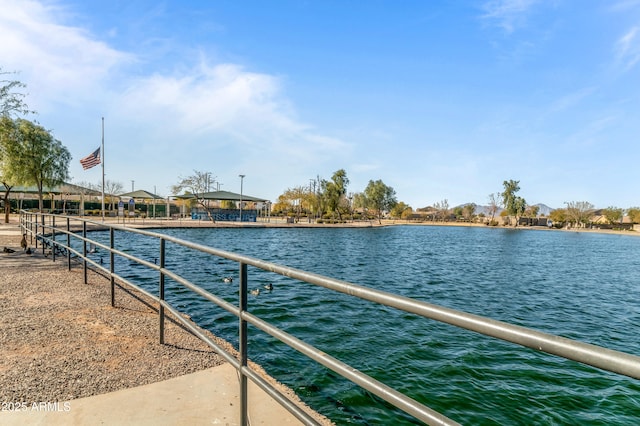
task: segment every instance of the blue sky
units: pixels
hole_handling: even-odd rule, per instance
[[[349,192],[362,192],[370,180],[380,179],[395,189],[398,199],[417,209],[447,199],[452,206],[468,202],[486,204],[489,193],[501,191],[503,180],[518,179],[526,202],[561,207],[568,201],[589,201],[597,207],[639,205],[640,113],[640,0],[584,1],[489,0],[467,1],[302,1],[172,1],[0,0],[0,66],[6,71],[19,71],[17,78],[27,84],[28,104],[39,113],[35,118],[67,146],[72,154],[72,183],[101,181],[100,168],[83,171],[78,161],[101,144],[101,117],[105,118],[106,178],[130,186],[169,195],[171,186],[195,170],[212,172],[223,190],[240,192],[240,174],[244,174],[244,193],[275,200],[286,188],[305,185],[318,176],[328,180],[337,169],[345,169],[350,180]]]

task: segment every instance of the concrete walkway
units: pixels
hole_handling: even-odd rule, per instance
[[[96,396],[64,402],[43,404],[30,403],[16,411],[0,411],[0,425],[95,425],[99,424],[112,425],[128,424],[145,425],[238,425],[240,417],[239,394],[239,382],[236,370],[229,363],[217,367],[157,383]],[[251,425],[297,425],[301,423],[281,406],[255,385],[249,381],[249,420]]]

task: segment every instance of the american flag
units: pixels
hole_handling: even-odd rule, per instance
[[[93,152],[89,155],[81,159],[80,162],[84,170],[86,170],[98,165],[101,163],[100,158],[100,147]]]

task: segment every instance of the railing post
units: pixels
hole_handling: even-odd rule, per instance
[[[70,272],[71,268],[71,246],[70,225],[70,219],[68,216],[66,219],[67,243],[67,253],[68,269]]]
[[[165,315],[163,302],[165,298],[165,279],[163,269],[165,265],[165,239],[161,237],[160,242],[160,246],[159,265],[161,269],[159,277],[159,296],[160,300],[159,311],[159,330],[160,344],[164,344]]]
[[[37,235],[38,233],[38,219],[39,215],[37,214],[35,215],[36,233],[36,243],[35,245],[37,249],[38,241]],[[45,254],[44,235],[42,235],[43,240],[42,243],[42,252],[43,256]]]
[[[56,233],[55,224],[55,216],[51,216],[51,227],[52,239],[51,243],[52,255],[52,261],[55,262],[56,258],[56,244],[55,237]]]
[[[113,253],[114,245],[114,228],[110,226],[110,276],[111,298],[111,306],[114,307],[115,305],[115,281],[114,274],[115,270],[114,263],[114,251]]]
[[[87,259],[86,261],[87,251],[86,236],[87,230],[86,221],[83,221],[83,228],[82,232],[83,238],[83,267],[84,283],[88,285],[87,268]]]
[[[239,271],[240,276],[239,293],[240,314],[239,329],[239,337],[240,375],[240,425],[244,426],[248,424],[248,403],[247,396],[248,392],[247,383],[247,378],[242,369],[246,368],[247,364],[247,323],[242,317],[243,313],[247,310],[248,285],[247,284],[247,265],[241,261]]]
[[[31,214],[24,212],[25,228],[24,233],[26,230],[27,225],[28,226],[30,233],[29,231],[30,237],[30,244],[33,244],[33,233],[32,218]]]

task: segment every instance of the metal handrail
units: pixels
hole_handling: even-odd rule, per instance
[[[24,231],[36,236],[36,240],[52,246],[54,257],[57,247],[65,250],[69,259],[73,253],[84,262],[85,282],[88,263],[111,279],[112,305],[115,279],[143,293],[159,304],[160,327],[160,343],[164,343],[164,322],[165,310],[169,311],[179,322],[204,341],[239,371],[241,379],[240,399],[242,425],[247,423],[246,379],[249,378],[305,424],[318,424],[312,418],[247,366],[246,327],[250,324],[416,418],[430,425],[456,425],[456,422],[314,347],[302,341],[248,312],[246,304],[247,265],[383,305],[547,353],[640,380],[640,356],[633,355],[456,310],[336,279],[199,244],[151,231],[98,222],[81,218],[37,213],[21,212],[20,224]],[[165,245],[167,241],[188,248],[236,262],[240,265],[239,306],[230,303],[205,290],[172,270],[165,268]],[[213,341],[195,325],[183,318],[179,311],[164,300],[164,280],[166,276],[239,318],[239,355],[232,354]],[[114,231],[130,232],[159,239],[160,265],[155,264],[114,248]],[[154,295],[114,272],[114,255],[133,261],[159,273],[159,295]],[[87,241],[110,253],[109,269],[87,257],[86,248]],[[110,246],[103,244],[86,237],[87,225],[110,231]],[[71,236],[83,242],[83,254],[73,249],[70,243]],[[70,228],[70,220],[82,222],[82,237]],[[66,229],[55,225],[55,217],[66,219]],[[67,245],[54,238],[56,234],[67,234]],[[49,216],[50,224],[45,223]]]

